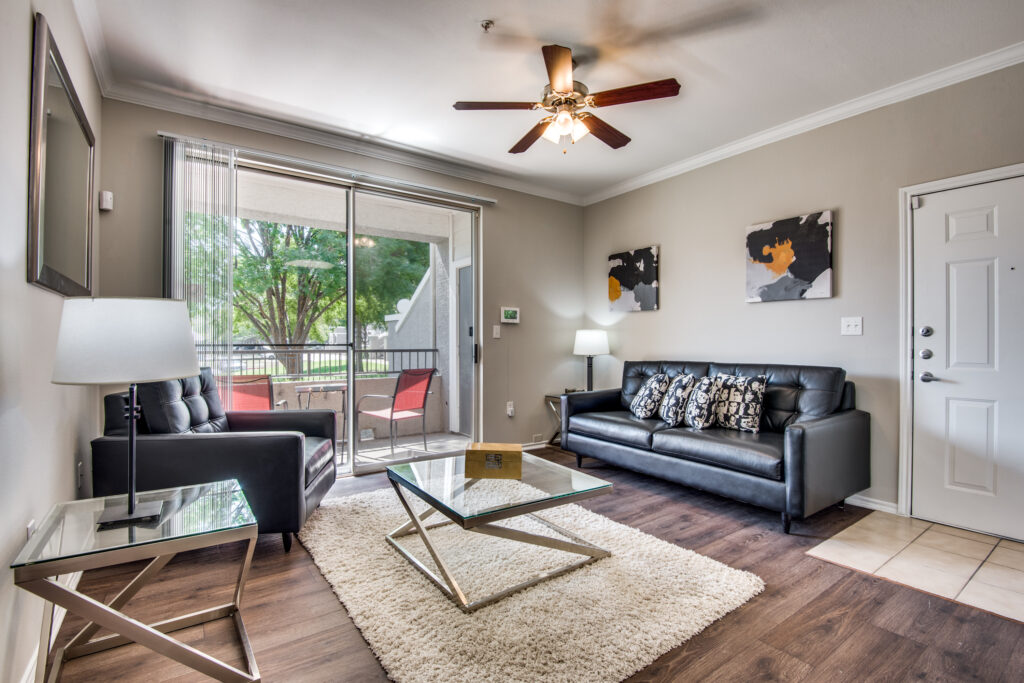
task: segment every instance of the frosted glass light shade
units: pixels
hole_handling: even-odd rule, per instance
[[[584,329],[586,330],[577,330],[575,338],[574,350],[573,351],[574,355],[582,355],[587,356],[604,355],[609,353],[609,349],[607,332],[603,330]]]
[[[70,298],[65,300],[60,323],[52,382],[58,384],[114,384],[159,381],[198,375],[199,371],[193,335],[185,302],[165,299],[121,298]]]

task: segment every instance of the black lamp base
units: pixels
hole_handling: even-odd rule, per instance
[[[593,391],[593,360],[594,356],[588,354],[587,359],[587,382],[586,386],[588,391]]]
[[[136,503],[134,511],[129,513],[127,503],[106,507],[98,520],[99,525],[111,526],[148,521],[159,518],[162,508],[162,504],[159,500]]]

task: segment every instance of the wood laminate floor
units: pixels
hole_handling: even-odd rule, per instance
[[[615,483],[614,493],[583,502],[584,507],[764,578],[767,590],[630,679],[634,681],[904,681],[1024,681],[1024,625],[804,555],[805,551],[869,513],[861,508],[829,509],[794,525],[792,535],[783,535],[777,514],[585,459],[585,470]],[[284,554],[278,534],[259,538],[242,612],[264,681],[386,681],[386,674],[301,545]],[[242,550],[238,545],[180,555],[165,568],[159,580],[143,590],[127,611],[143,621],[226,601]],[[203,680],[188,669],[134,644],[66,663],[63,681],[137,680],[150,682]],[[223,620],[177,632],[179,639],[240,667],[244,661],[229,621]],[[125,566],[87,573],[79,587],[97,599],[108,600],[139,567]],[[388,486],[383,474],[340,480],[329,495],[342,496]],[[554,448],[537,453],[573,467],[575,458]],[[63,642],[82,625],[78,619],[68,617],[57,640]]]

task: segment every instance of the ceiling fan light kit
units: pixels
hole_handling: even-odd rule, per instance
[[[542,109],[549,113],[508,151],[514,154],[525,152],[540,137],[557,144],[567,137],[574,143],[591,133],[614,149],[621,148],[630,142],[630,138],[585,109],[676,96],[681,86],[674,78],[604,91],[592,95],[584,84],[573,80],[573,66],[571,49],[557,45],[546,45],[542,50],[549,77],[549,84],[545,86],[540,102],[495,102],[459,101],[453,105],[456,110],[469,110]]]

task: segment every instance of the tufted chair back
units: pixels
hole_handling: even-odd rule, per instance
[[[733,364],[679,361],[628,361],[624,364],[621,402],[627,408],[644,381],[656,373],[667,373],[670,378],[680,374],[693,374],[698,377],[722,374],[745,376],[766,375],[767,381],[761,420],[761,430],[781,433],[790,424],[828,415],[840,408],[853,408],[852,387],[846,388],[845,369],[834,367],[782,365]]]
[[[139,433],[174,434],[228,431],[227,417],[221,404],[215,380],[210,367],[202,367],[199,375],[186,378],[138,384],[138,401],[141,409],[142,419],[139,424]],[[105,396],[105,436],[127,435],[127,424],[124,415],[127,404],[127,393]]]

